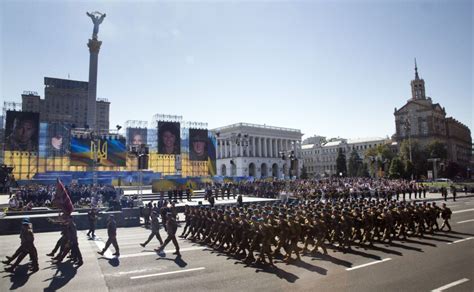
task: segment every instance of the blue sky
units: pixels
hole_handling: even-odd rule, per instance
[[[84,13],[97,10],[108,14],[99,30],[99,39],[103,41],[99,57],[98,97],[111,100],[111,125],[124,124],[126,120],[151,120],[152,115],[158,113],[182,115],[186,121],[208,122],[210,128],[241,122],[263,124],[301,129],[306,137],[315,134],[331,137],[339,136],[349,138],[392,135],[395,130],[393,113],[395,107],[400,108],[410,97],[410,80],[414,78],[413,59],[417,58],[420,76],[425,79],[427,95],[446,108],[447,113],[473,129],[473,6],[472,1],[227,1],[7,1],[0,3],[1,32],[0,101],[20,101],[23,90],[37,91],[44,96],[43,76],[88,81],[89,54],[86,44],[92,33],[92,22]]]

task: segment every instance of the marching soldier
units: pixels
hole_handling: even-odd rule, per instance
[[[38,257],[36,248],[34,245],[34,236],[31,224],[28,218],[24,218],[22,222],[22,228],[20,234],[21,243],[20,246],[12,257],[7,257],[7,260],[1,262],[8,265],[16,258],[16,261],[9,267],[4,270],[10,272],[14,272],[15,268],[16,268],[28,253],[32,262],[31,265],[31,271],[35,272],[39,270],[38,261]]]
[[[181,257],[181,255],[179,251],[179,246],[175,235],[177,230],[177,224],[176,220],[172,215],[172,213],[168,212],[167,215],[167,230],[168,236],[165,240],[163,244],[157,249],[155,249],[156,252],[161,253],[169,242],[172,241],[176,249],[176,250],[173,254],[178,255],[176,256]]]
[[[443,203],[442,206],[441,212],[441,216],[443,220],[443,223],[440,229],[442,232],[445,226],[448,227],[448,231],[451,231],[451,227],[449,223],[449,219],[451,219],[451,217],[452,211],[447,207],[445,203]]]
[[[117,234],[116,231],[117,228],[116,223],[114,216],[115,215],[109,215],[108,220],[107,229],[108,235],[108,239],[102,251],[98,252],[97,253],[101,255],[104,255],[105,251],[108,249],[111,244],[114,246],[116,252],[112,255],[118,256],[116,257],[120,256],[119,248],[116,237]]]
[[[288,263],[291,259],[292,252],[296,254],[297,260],[301,260],[298,247],[297,244],[301,234],[301,230],[300,225],[295,221],[295,217],[291,214],[289,217],[289,224],[288,222],[289,230],[289,245],[288,252],[284,259],[284,261]]]
[[[144,247],[156,236],[156,237],[162,246],[163,242],[159,232],[159,226],[158,213],[155,211],[153,211],[151,217],[152,218],[151,223],[151,232],[148,238],[144,243],[140,243],[141,246]]]

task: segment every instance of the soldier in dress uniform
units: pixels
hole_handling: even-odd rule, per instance
[[[181,255],[179,251],[179,246],[176,237],[176,233],[178,226],[176,220],[176,218],[172,216],[172,213],[168,212],[167,215],[167,230],[168,236],[165,240],[163,244],[157,249],[155,249],[156,252],[161,253],[169,242],[172,241],[174,245],[176,250],[173,254],[177,255],[179,258]]]
[[[103,255],[104,255],[105,251],[108,249],[111,244],[113,245],[115,249],[115,253],[113,255],[118,256],[116,257],[120,256],[119,248],[116,237],[117,233],[116,231],[117,229],[116,222],[113,214],[111,215],[110,216],[109,214],[107,227],[108,239],[102,251],[99,251],[98,254]]]
[[[22,222],[22,226],[20,234],[20,238],[21,242],[19,247],[13,256],[7,258],[7,260],[1,262],[8,265],[16,258],[16,261],[9,267],[4,270],[10,272],[14,272],[15,268],[19,265],[26,255],[29,254],[31,262],[31,271],[35,272],[39,270],[37,250],[34,244],[34,235],[31,224],[28,218],[24,218]]]
[[[448,231],[451,231],[451,227],[449,223],[449,219],[451,219],[451,217],[452,211],[447,207],[445,203],[443,203],[442,206],[441,212],[441,216],[443,220],[443,223],[440,229],[442,232],[445,226],[448,227]]]
[[[151,232],[148,238],[144,243],[140,243],[141,246],[144,247],[154,238],[152,237],[156,237],[162,246],[163,242],[159,232],[160,227],[159,224],[158,215],[157,211],[153,211],[151,217]]]

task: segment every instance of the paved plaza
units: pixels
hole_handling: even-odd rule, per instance
[[[453,229],[452,233],[438,232],[424,238],[412,237],[405,241],[394,241],[392,245],[378,243],[369,248],[357,247],[345,254],[335,246],[329,247],[329,255],[303,256],[302,260],[286,264],[279,258],[275,259],[276,268],[259,265],[247,265],[241,260],[187,240],[179,239],[182,257],[173,256],[174,248],[171,243],[162,255],[152,250],[158,246],[156,239],[143,249],[139,244],[149,236],[149,230],[139,227],[118,229],[118,241],[121,251],[119,259],[112,257],[110,248],[102,258],[97,253],[104,245],[107,235],[106,229],[98,230],[96,240],[89,240],[83,230],[79,232],[79,243],[84,259],[84,265],[77,269],[67,262],[55,266],[46,254],[50,252],[59,236],[59,232],[37,233],[35,241],[39,254],[40,270],[33,274],[27,273],[27,260],[23,262],[15,274],[0,272],[0,290],[33,291],[131,291],[205,291],[386,291],[429,291],[441,287],[450,287],[448,291],[474,291],[474,198],[460,198],[455,202],[449,201],[448,205],[454,211],[451,223]],[[11,255],[19,243],[18,235],[1,236],[0,258]]]

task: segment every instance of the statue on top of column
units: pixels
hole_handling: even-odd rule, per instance
[[[104,12],[103,14],[101,13],[96,11],[91,13],[87,12],[86,14],[92,19],[94,25],[92,38],[97,40],[98,36],[99,26],[102,22],[106,15]]]

